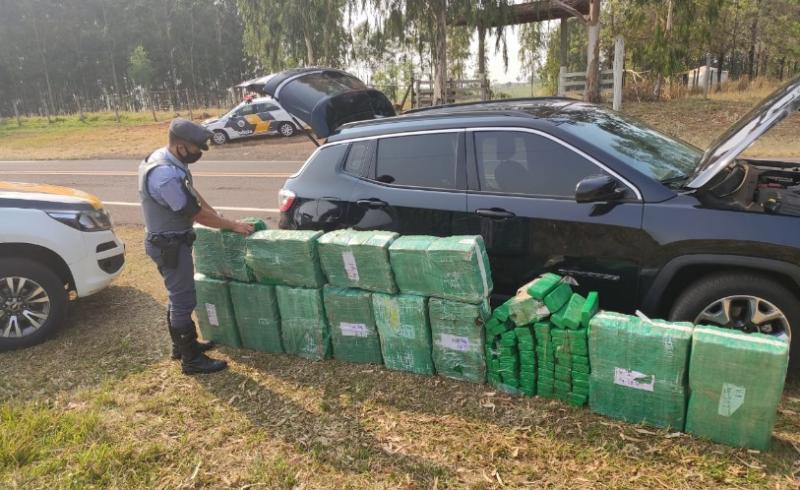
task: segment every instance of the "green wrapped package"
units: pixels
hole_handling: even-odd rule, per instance
[[[382,293],[373,293],[372,297],[373,311],[381,345],[381,351],[384,363],[389,369],[399,370],[428,375],[434,374],[434,366],[432,358],[432,344],[430,326],[428,319],[428,299],[423,296],[402,294],[398,295],[390,295]]]
[[[281,330],[284,352],[313,360],[320,360],[330,358],[331,354],[330,333],[324,309],[322,294],[320,289],[293,288],[285,286],[275,286],[281,320]]]
[[[688,323],[672,323],[656,320],[646,320],[616,313],[602,312],[591,319],[589,333],[589,357],[591,362],[590,387],[590,405],[593,412],[634,423],[643,423],[659,427],[669,427],[675,430],[683,430],[685,418],[688,362],[693,326]]]
[[[223,279],[230,275],[226,263],[222,240],[221,231],[201,225],[195,224],[193,228],[196,238],[193,246],[195,267],[196,272],[202,274],[208,278]]]
[[[559,312],[568,302],[573,294],[570,285],[564,282],[560,282],[557,286],[550,291],[542,300],[550,312],[553,313]]]
[[[438,239],[428,247],[427,253],[437,285],[437,291],[433,296],[454,301],[476,304],[482,304],[491,292],[493,287],[490,264],[483,240],[479,234],[475,236],[452,236]]]
[[[397,238],[389,247],[390,261],[396,283],[400,292],[404,294],[412,294],[426,296],[433,296],[439,288],[427,252],[429,246],[436,241],[437,237],[420,235],[409,235]]]
[[[330,328],[334,359],[357,363],[369,363],[382,364],[381,346],[372,310],[372,298],[370,292],[351,288],[340,288],[329,286],[325,286],[323,294],[325,310]]]
[[[318,248],[321,266],[331,286],[357,288],[376,292],[393,293],[397,292],[389,257],[389,248],[393,241],[398,237],[397,233],[382,231],[357,231],[349,230],[338,230],[325,234],[318,239]]]
[[[788,363],[789,347],[787,340],[758,333],[749,334],[733,330],[702,326],[695,328],[692,342],[689,378],[690,395],[686,424],[687,432],[727,445],[763,450],[769,449],[771,437],[783,388]]]
[[[486,375],[485,370],[483,325],[490,317],[488,301],[478,304],[456,302],[432,297],[429,302],[429,313],[433,343],[433,360],[438,374],[453,378],[478,383],[484,383]]]
[[[229,288],[234,311],[242,346],[249,349],[262,352],[279,353],[283,352],[280,327],[280,315],[274,286],[254,284],[231,282]]]
[[[599,309],[599,296],[597,292],[590,292],[587,296],[585,301],[581,310],[581,324],[582,328],[588,328],[590,320],[598,313]]]
[[[207,277],[202,274],[195,274],[195,281],[197,304],[195,311],[197,315],[200,330],[203,338],[220,344],[235,347],[242,347],[228,285],[228,281],[215,279]]]
[[[242,282],[250,282],[254,279],[247,266],[246,260],[247,240],[247,236],[228,230],[223,230],[221,234],[227,278]],[[249,217],[240,221],[254,225],[254,231],[259,231],[266,230],[266,224],[262,219]]]
[[[253,234],[246,239],[247,247],[246,262],[258,282],[265,284],[280,284],[294,287],[319,288],[324,285],[325,279],[320,266],[317,248],[317,240],[323,233],[319,231],[301,230],[265,230]]]
[[[552,322],[558,327],[568,329],[576,329],[580,328],[582,319],[582,311],[585,301],[583,297],[577,294],[572,294],[566,304],[555,314],[551,318]]]
[[[552,273],[546,273],[524,286],[529,294],[536,299],[542,300],[559,285],[561,281],[561,277]]]

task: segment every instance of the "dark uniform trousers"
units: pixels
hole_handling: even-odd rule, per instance
[[[196,294],[194,278],[194,268],[191,244],[183,242],[178,244],[176,252],[171,252],[167,249],[158,247],[148,238],[145,242],[145,250],[148,256],[155,262],[162,277],[169,297],[168,312],[170,322],[175,330],[181,331],[194,328],[191,316],[196,304]],[[169,252],[176,255],[169,257]]]

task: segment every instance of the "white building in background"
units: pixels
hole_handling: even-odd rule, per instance
[[[706,86],[707,77],[711,75],[710,83],[713,85],[717,83],[718,73],[718,69],[714,67],[701,66],[699,67],[688,71],[683,74],[683,79],[688,88],[692,89],[697,88],[702,88]],[[727,70],[722,70],[721,83],[727,82],[729,73]]]

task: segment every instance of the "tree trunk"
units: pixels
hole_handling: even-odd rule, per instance
[[[785,57],[786,56],[782,57],[779,63],[780,68],[779,77],[779,81],[783,81],[784,76],[785,62]]]
[[[447,0],[439,0],[434,3],[435,28],[434,26],[434,75],[433,100],[433,105],[443,104],[447,104],[447,44],[446,40],[447,30],[447,20],[446,16]]]
[[[721,81],[722,75],[723,65],[725,54],[725,52],[720,52],[717,63],[717,81],[716,90],[718,93],[721,89]]]
[[[307,33],[304,36],[307,52],[307,60],[308,66],[316,66],[317,62],[315,54],[314,46],[312,37]]]
[[[750,46],[748,56],[748,74],[751,81],[754,77],[754,68],[756,48],[756,39],[758,28],[759,15],[759,11],[758,6],[760,2],[758,0],[756,3],[756,12],[754,16],[751,24],[750,37]]]
[[[586,84],[584,95],[584,100],[588,102],[600,102],[599,44],[600,40],[600,0],[590,0],[590,10],[587,28],[588,34],[587,59]]]
[[[22,125],[18,107],[20,100],[21,99],[15,99],[12,103],[13,108],[16,120],[18,127],[21,127]]]
[[[560,22],[560,38],[559,55],[560,66],[569,67],[569,61],[568,57],[569,53],[569,32],[568,17],[561,17]]]
[[[55,107],[54,106],[53,95],[49,73],[49,64],[47,61],[47,54],[46,50],[47,42],[42,39],[36,17],[36,13],[32,13],[31,16],[34,33],[38,46],[45,78],[47,91],[47,99],[49,104],[48,111],[48,122],[50,119],[50,113],[54,111]]]
[[[486,34],[485,28],[479,25],[478,30],[478,72],[481,85],[481,100],[488,100],[488,94],[486,88],[487,75],[486,70],[485,36]]]

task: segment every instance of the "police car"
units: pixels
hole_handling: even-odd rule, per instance
[[[299,129],[288,112],[276,101],[269,97],[247,97],[244,101],[227,113],[219,118],[205,120],[202,125],[213,132],[211,140],[214,144],[221,145],[231,140],[269,134],[279,134],[286,137],[293,136]]]
[[[0,351],[24,347],[43,341],[53,333],[66,319],[69,299],[89,296],[108,286],[122,271],[124,263],[124,245],[114,233],[110,216],[97,197],[74,189],[40,184],[30,184],[0,181]]]

